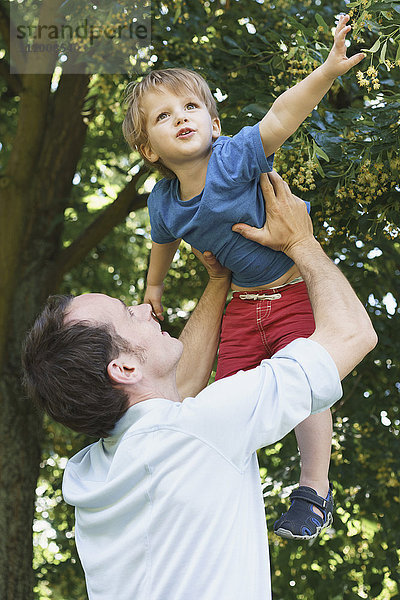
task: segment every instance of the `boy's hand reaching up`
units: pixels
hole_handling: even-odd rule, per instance
[[[154,313],[158,319],[162,321],[164,320],[163,313],[163,307],[161,301],[164,288],[164,284],[156,285],[149,285],[148,283],[146,290],[143,302],[151,305]]]
[[[349,15],[341,15],[334,36],[334,44],[325,62],[309,74],[306,78],[287,90],[276,99],[271,108],[260,122],[259,128],[264,150],[266,156],[273,154],[296,130],[318,104],[329,90],[336,78],[344,74],[357,64],[366,56],[361,52],[349,58],[346,55],[345,37],[351,28],[348,24]]]
[[[346,49],[345,41],[347,33],[351,30],[351,26],[347,24],[349,20],[349,15],[340,15],[338,24],[335,31],[334,38],[334,44],[326,60],[322,66],[322,68],[329,79],[333,80],[349,71],[353,67],[357,65],[365,57],[365,53],[359,53],[349,58],[346,55]]]

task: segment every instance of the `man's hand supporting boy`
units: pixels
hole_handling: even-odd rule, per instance
[[[341,15],[334,36],[334,43],[329,55],[325,62],[302,81],[286,91],[276,99],[271,108],[260,123],[260,132],[266,157],[272,155],[298,128],[328,91],[337,77],[343,75],[363,59],[366,55],[360,52],[349,59],[346,55],[345,37],[351,28],[347,23],[349,19],[349,15]]]
[[[284,252],[296,263],[306,284],[314,314],[316,329],[309,339],[318,342],[329,352],[337,367],[341,380],[351,371],[377,343],[377,337],[367,313],[346,279],[335,264],[326,256],[317,240],[314,238],[312,224],[304,202],[292,194],[289,187],[275,171],[261,175],[260,182],[264,197],[267,217],[263,228],[255,228],[243,223],[235,224],[232,229],[249,239],[278,251]]]

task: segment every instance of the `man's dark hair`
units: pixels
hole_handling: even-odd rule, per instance
[[[128,395],[111,381],[107,373],[107,364],[124,352],[135,352],[128,342],[116,334],[111,325],[103,324],[96,324],[86,321],[63,323],[73,296],[50,296],[44,308],[26,337],[22,354],[22,361],[24,372],[24,384],[30,398],[55,420],[76,431],[97,437],[106,437],[129,407]]]

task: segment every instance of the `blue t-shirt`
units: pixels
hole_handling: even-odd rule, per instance
[[[256,227],[262,227],[265,221],[265,208],[263,196],[258,182],[261,173],[271,171],[273,167],[273,155],[266,159],[261,139],[258,124],[252,127],[246,126],[239,133],[232,137],[221,136],[214,143],[207,169],[205,187],[200,194],[185,202],[180,199],[178,179],[163,179],[156,183],[148,200],[152,240],[160,244],[171,242],[181,238],[201,252],[208,250],[212,252],[222,264],[232,270],[232,282],[237,286],[249,288],[268,284],[282,276],[293,265],[293,261],[282,252],[278,252],[247,239],[231,230],[233,224],[243,222]]]

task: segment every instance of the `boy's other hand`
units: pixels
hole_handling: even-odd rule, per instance
[[[349,58],[346,55],[346,49],[345,41],[347,33],[351,30],[351,26],[347,24],[349,20],[349,15],[340,15],[338,24],[335,31],[334,38],[334,44],[326,60],[322,66],[327,77],[333,80],[344,74],[359,63],[366,55],[363,53],[359,53]]]
[[[261,174],[260,183],[264,198],[266,210],[266,221],[261,229],[243,223],[235,224],[232,230],[251,240],[278,251],[284,252],[290,257],[294,247],[302,244],[317,243],[313,235],[313,229],[311,220],[308,214],[306,204],[299,198],[292,193],[288,184],[274,171],[267,174]]]
[[[151,285],[147,284],[147,286],[143,302],[151,305],[154,313],[158,319],[162,321],[164,320],[163,313],[163,307],[161,301],[162,296],[164,288],[164,284],[156,285]]]
[[[215,256],[210,251],[206,251],[202,253],[193,247],[192,246],[192,251],[195,255],[205,267],[209,275],[210,279],[231,279],[231,273],[229,269],[221,265]]]

